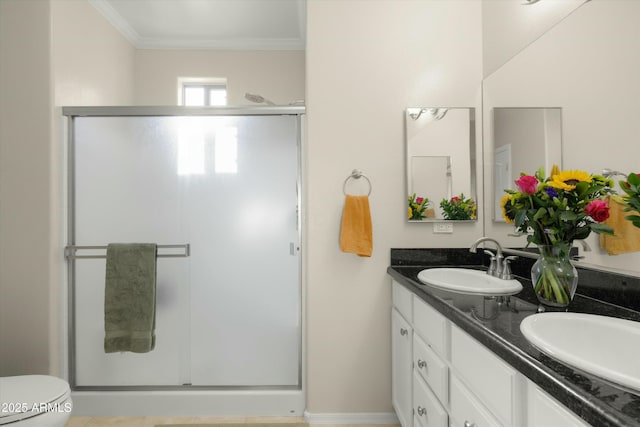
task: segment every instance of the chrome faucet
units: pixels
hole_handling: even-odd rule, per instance
[[[490,251],[485,249],[486,254],[490,255],[490,264],[486,274],[501,278],[503,276],[504,262],[504,257],[502,253],[502,248],[498,241],[492,238],[487,237],[483,237],[476,240],[471,246],[469,250],[473,253],[477,252],[478,245],[483,242],[490,241],[494,243],[496,247],[496,254]]]

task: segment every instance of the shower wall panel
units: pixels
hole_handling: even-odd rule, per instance
[[[298,218],[298,117],[294,115],[235,116],[173,117],[75,117],[74,122],[74,173],[75,199],[73,232],[75,245],[105,245],[109,243],[146,242],[162,244],[190,243],[191,255],[186,258],[157,258],[156,348],[148,353],[104,353],[104,259],[75,259],[74,304],[75,386],[186,386],[299,388],[301,379],[301,301]]]

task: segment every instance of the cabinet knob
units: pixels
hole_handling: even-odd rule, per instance
[[[464,426],[465,427],[477,427],[475,423],[472,423],[466,420],[465,419]]]
[[[426,415],[426,408],[419,406],[417,408],[417,412],[419,416],[423,416]],[[472,426],[470,427],[474,427],[476,426]]]
[[[403,337],[404,336],[408,335],[408,330],[404,328],[402,328],[400,329],[400,333]]]
[[[423,359],[418,359],[417,364],[418,367],[422,369],[422,368],[426,368],[427,364],[426,361],[422,360]]]

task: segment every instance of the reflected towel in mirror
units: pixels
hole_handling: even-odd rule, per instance
[[[612,228],[615,234],[611,235],[600,234],[600,246],[610,255],[617,255],[632,252],[640,251],[640,229],[635,227],[630,221],[623,219],[631,212],[624,212],[625,206],[622,202],[620,196],[609,196],[607,200],[610,209],[609,212],[610,216],[604,223]]]

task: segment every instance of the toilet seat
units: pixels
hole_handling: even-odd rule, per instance
[[[56,377],[44,375],[25,375],[23,376],[0,377],[0,425],[5,425],[36,416],[43,413],[52,412],[71,412],[70,389],[68,383]]]

